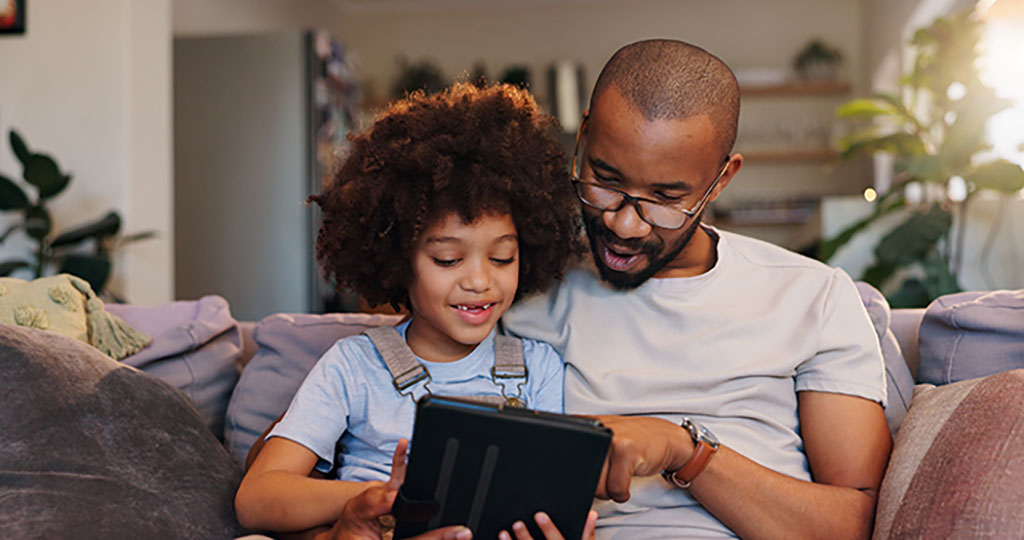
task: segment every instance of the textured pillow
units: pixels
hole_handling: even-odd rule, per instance
[[[203,419],[218,439],[223,439],[225,413],[238,375],[235,365],[242,353],[241,336],[237,322],[231,315],[228,302],[220,296],[206,296],[196,301],[180,301],[153,307],[111,304],[107,308],[135,327],[153,336],[153,342],[141,351],[123,360],[124,363],[138,368],[171,384],[192,399]]]
[[[115,359],[121,359],[140,350],[149,343],[150,337],[136,330],[117,317],[107,312],[102,301],[96,296],[88,282],[67,273],[54,276],[39,278],[30,282],[14,278],[0,278],[0,323],[10,324],[54,332],[89,344]]]
[[[939,387],[920,385],[898,435],[880,492],[873,539],[878,540],[904,538],[1024,538],[1024,456],[1024,370],[1013,371]]]
[[[862,301],[869,315],[879,340],[885,363],[888,396],[885,413],[891,434],[895,437],[900,425],[908,410],[912,396],[914,381],[896,338],[890,327],[891,315],[890,307],[882,294],[871,285],[863,282],[857,282],[856,285]]]
[[[261,320],[254,330],[254,338],[260,348],[244,370],[233,393],[227,413],[225,429],[225,444],[239,463],[243,463],[251,446],[273,421],[286,410],[299,386],[320,357],[339,339],[360,333],[369,328],[385,325],[393,325],[401,320],[401,316],[375,314],[348,313],[319,315],[301,314],[275,314]]]
[[[940,385],[975,378],[1024,367],[1024,290],[989,292],[967,292],[939,297],[928,306],[922,321],[919,334],[919,352],[918,381]]]
[[[0,538],[231,538],[241,533],[234,514],[233,497],[241,476],[241,470],[203,423],[189,400],[169,385],[135,369],[116,362],[87,345],[54,333],[0,324],[0,401]]]

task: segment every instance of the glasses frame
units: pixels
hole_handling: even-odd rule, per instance
[[[727,153],[721,170],[703,196],[691,209],[676,208],[663,203],[646,198],[633,196],[623,191],[589,182],[583,181],[577,171],[578,155],[583,128],[590,116],[585,112],[577,129],[574,148],[571,177],[579,199],[588,206],[604,212],[618,212],[627,204],[631,205],[641,219],[650,226],[670,230],[677,230],[682,228],[697,214],[702,211],[714,189],[728,168],[731,156]],[[667,227],[653,223],[645,216],[640,205],[641,201],[678,212],[684,216],[681,224],[676,227]],[[579,191],[579,185],[588,185],[620,195],[622,200],[617,207],[602,208],[591,203],[585,199]]]

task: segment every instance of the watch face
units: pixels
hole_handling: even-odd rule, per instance
[[[689,432],[695,444],[696,443],[702,440],[710,444],[713,448],[717,449],[719,445],[719,441],[715,435],[709,431],[706,427],[699,423],[694,421],[687,417],[682,418],[682,426],[689,431]]]

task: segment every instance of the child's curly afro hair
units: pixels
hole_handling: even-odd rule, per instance
[[[417,91],[390,105],[378,118],[369,131],[351,138],[350,154],[324,193],[309,198],[321,207],[324,216],[317,240],[317,255],[326,276],[333,277],[339,290],[350,288],[370,303],[409,307],[407,289],[413,278],[412,253],[420,234],[437,221],[455,212],[467,224],[483,215],[510,214],[517,231],[520,255],[518,296],[545,289],[561,278],[570,259],[581,252],[579,207],[570,182],[566,158],[560,146],[550,135],[556,127],[555,121],[541,111],[529,92],[510,85],[480,87],[459,82],[446,90],[429,96]]]

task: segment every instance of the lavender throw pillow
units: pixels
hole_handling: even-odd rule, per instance
[[[141,351],[124,359],[123,363],[140,369],[169,383],[183,392],[194,402],[203,419],[218,439],[223,439],[224,417],[233,388],[238,379],[236,365],[242,353],[241,336],[237,322],[231,315],[228,303],[223,297],[210,295],[195,301],[180,301],[158,306],[108,305],[107,309],[138,329],[153,337],[152,343]]]
[[[340,314],[275,314],[261,320],[254,329],[254,338],[259,347],[258,352],[246,366],[236,386],[227,411],[225,430],[225,442],[230,452],[240,463],[244,463],[250,447],[272,422],[286,410],[299,386],[318,359],[338,340],[377,326],[398,324],[402,316],[358,313]]]
[[[919,334],[919,355],[918,380],[922,382],[940,385],[984,376],[1024,367],[1024,290],[1002,290],[989,292],[966,292],[939,297],[928,306],[922,321]]]

